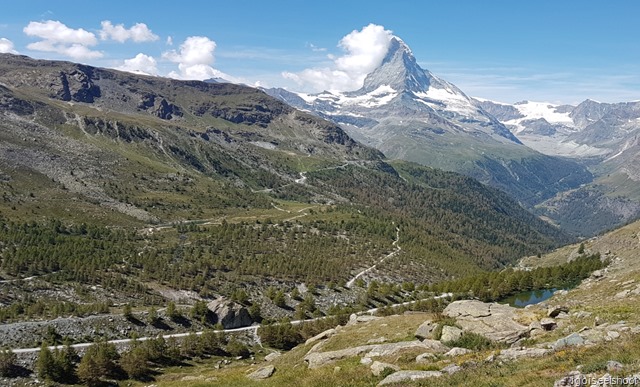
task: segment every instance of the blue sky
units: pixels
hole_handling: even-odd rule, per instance
[[[564,103],[577,103],[587,98],[608,102],[640,100],[640,30],[637,19],[640,14],[640,2],[634,1],[394,1],[235,1],[184,1],[178,2],[114,1],[106,2],[33,0],[7,3],[0,18],[0,51],[16,52],[38,58],[72,60],[99,66],[121,68],[180,78],[198,78],[217,75],[251,84],[286,87],[292,90],[313,91],[323,87],[351,88],[380,53],[366,43],[392,31],[409,45],[421,66],[456,85],[469,95],[507,102],[530,100]],[[344,75],[348,81],[337,83],[327,77]],[[370,23],[378,27],[363,31]],[[346,62],[351,63],[348,68],[340,67]]]

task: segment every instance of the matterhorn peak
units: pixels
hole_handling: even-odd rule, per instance
[[[397,91],[426,92],[430,84],[430,80],[425,71],[420,68],[409,47],[400,39],[400,38],[393,36],[390,42],[388,50],[381,64],[365,78],[363,86],[358,92],[365,93],[371,92],[382,86],[389,86]]]

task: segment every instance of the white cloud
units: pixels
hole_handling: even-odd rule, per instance
[[[68,27],[59,21],[48,20],[43,22],[31,22],[22,30],[26,35],[42,39],[43,40],[26,45],[28,49],[38,51],[53,52],[67,56],[77,60],[88,59],[95,59],[103,56],[103,52],[91,50],[89,47],[97,44],[97,39],[94,34],[83,29],[73,29]]]
[[[8,39],[4,38],[0,38],[0,53],[5,53],[18,54],[18,53],[14,48],[14,46],[13,42]]]
[[[281,75],[296,82],[300,86],[316,91],[328,90],[339,91],[355,90],[361,87],[367,74],[380,65],[386,54],[392,37],[392,32],[379,25],[370,24],[359,31],[355,30],[342,38],[338,44],[346,53],[340,56],[327,55],[333,62],[331,67],[305,69],[297,73],[285,72]]]
[[[157,62],[152,56],[150,56],[140,53],[133,58],[124,60],[124,63],[120,66],[116,67],[116,69],[133,73],[148,75],[158,75]]]
[[[59,21],[48,20],[44,22],[31,22],[23,29],[24,33],[30,36],[38,37],[51,42],[67,44],[79,44],[87,46],[91,46],[97,44],[97,40],[94,34],[83,29],[73,29],[68,27]]]
[[[110,39],[122,43],[128,40],[131,40],[138,43],[141,42],[146,42],[155,41],[160,38],[152,32],[145,23],[137,23],[127,30],[123,24],[113,25],[110,21],[106,20],[101,22],[102,29],[99,32],[101,40],[108,40]]]
[[[214,52],[216,47],[216,43],[207,37],[201,36],[190,36],[180,46],[179,50],[173,50],[162,53],[162,57],[178,64],[179,72],[173,71],[167,75],[170,77],[179,79],[202,80],[218,77],[229,79],[229,76],[211,67],[214,61]]]
[[[173,45],[173,40],[172,36],[168,36],[166,40],[166,45],[171,46]]]

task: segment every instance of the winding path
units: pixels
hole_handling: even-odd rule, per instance
[[[345,286],[348,288],[351,288],[357,279],[369,272],[376,269],[377,265],[378,265],[391,258],[398,254],[402,250],[400,246],[398,245],[400,228],[396,226],[396,239],[392,244],[395,248],[395,250],[383,257],[380,261],[368,268],[360,272],[347,282]]]

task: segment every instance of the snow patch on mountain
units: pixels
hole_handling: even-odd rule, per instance
[[[516,121],[544,118],[548,123],[558,123],[573,127],[574,125],[573,121],[569,114],[571,112],[558,112],[557,108],[561,105],[552,104],[545,102],[524,101],[513,105],[515,107],[525,116],[525,118],[513,121]]]

